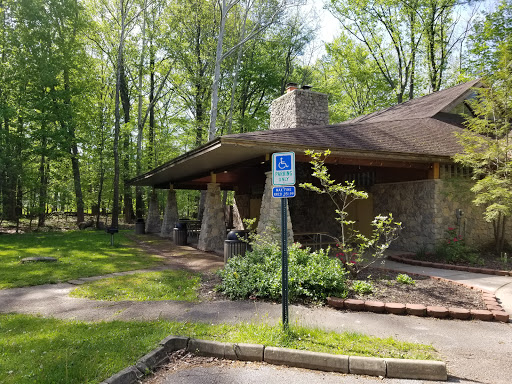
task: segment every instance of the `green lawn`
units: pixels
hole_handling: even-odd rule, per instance
[[[184,271],[169,270],[157,272],[141,273],[110,278],[84,284],[71,292],[70,296],[77,297],[81,297],[98,300],[117,301],[127,300],[138,301],[148,301],[171,300],[195,302],[199,301],[197,292],[200,286],[201,278],[200,274]]]
[[[341,354],[383,357],[423,359],[436,359],[436,352],[429,346],[398,342],[390,338],[382,339],[351,333],[338,334],[300,327],[292,326],[287,334],[282,333],[280,326],[271,326],[264,324],[213,325],[194,323],[182,323],[162,321],[146,322],[124,322],[118,321],[93,323],[48,319],[25,315],[0,315],[0,382],[7,384],[23,384],[98,383],[124,368],[134,364],[136,360],[157,346],[158,342],[168,335],[181,335],[203,339],[210,339],[227,342],[245,342]]]
[[[120,233],[115,236],[115,246],[110,246],[110,236],[103,231],[70,231],[68,232],[54,232],[11,235],[1,235],[0,240],[0,289],[61,282],[83,277],[92,276],[122,271],[151,267],[159,263],[158,259],[135,249],[134,244]],[[22,258],[38,256],[58,258],[58,262],[47,262],[19,263]]]

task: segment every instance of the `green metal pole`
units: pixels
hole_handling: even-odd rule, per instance
[[[283,329],[287,331],[289,322],[288,311],[288,256],[287,233],[287,198],[281,198],[281,231],[282,259],[282,313]]]

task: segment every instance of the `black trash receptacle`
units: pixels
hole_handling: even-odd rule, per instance
[[[136,223],[135,224],[135,234],[145,234],[145,223],[144,219],[137,219]]]
[[[186,245],[187,243],[187,228],[186,223],[182,223],[178,222],[177,224],[176,222],[173,232],[173,239],[175,244],[178,245]]]
[[[245,253],[247,249],[247,243],[243,241],[237,240],[225,240],[224,245],[224,262],[226,263],[231,257],[240,255],[241,256],[245,256]]]

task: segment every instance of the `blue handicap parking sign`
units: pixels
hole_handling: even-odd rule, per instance
[[[273,185],[295,185],[295,152],[282,152],[280,153],[274,153],[272,157],[272,179]]]
[[[279,170],[291,170],[291,156],[287,156],[279,155],[281,156],[276,156],[276,168]]]

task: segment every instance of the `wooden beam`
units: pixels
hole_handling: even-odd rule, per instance
[[[430,179],[439,179],[440,177],[440,164],[436,162],[432,164],[430,170],[429,168],[428,177]]]
[[[347,165],[355,165],[371,167],[381,167],[398,168],[421,169],[426,170],[431,168],[431,163],[426,163],[406,161],[397,161],[382,159],[383,160],[375,159],[366,159],[358,158],[342,157],[330,155],[325,161],[326,164]],[[296,162],[309,162],[311,157],[304,155],[300,154],[296,154]]]

